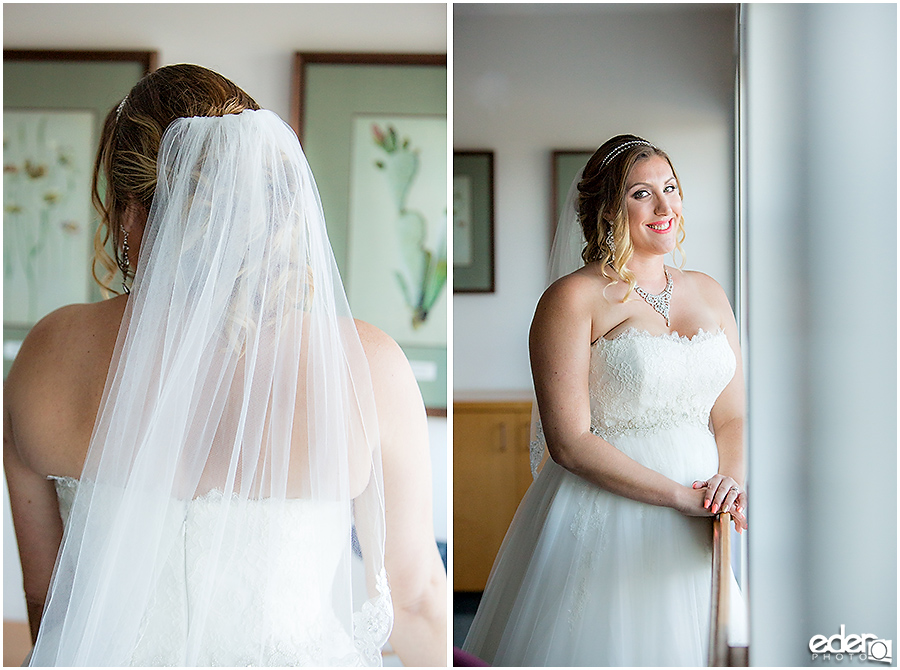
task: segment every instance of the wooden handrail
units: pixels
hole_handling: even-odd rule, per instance
[[[731,513],[718,513],[713,522],[712,590],[711,595],[711,617],[708,665],[713,667],[748,666],[748,647],[732,647],[728,644],[730,621],[731,551],[730,528],[732,520]]]
[[[730,538],[729,525],[731,518],[730,513],[722,513],[714,517],[713,526],[712,585],[711,602],[711,618],[708,665],[712,667],[728,666],[729,589],[728,570],[730,563]]]

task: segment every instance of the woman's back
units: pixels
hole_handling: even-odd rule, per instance
[[[228,511],[221,489],[214,488],[187,499],[173,499],[163,521],[173,539],[163,550],[167,556],[148,603],[130,664],[140,666],[181,665],[191,605],[204,596],[212,600],[195,664],[204,666],[287,665],[354,665],[359,654],[353,638],[334,616],[322,585],[334,583],[348,537],[344,537],[343,509],[339,503],[300,497],[283,499],[249,498]],[[113,508],[120,501],[116,495],[107,496],[91,482],[79,483],[110,365],[126,301],[125,296],[94,304],[70,306],[54,312],[37,325],[23,347],[8,378],[7,416],[10,432],[8,466],[16,455],[27,466],[38,493],[46,496],[54,485],[64,529],[79,486],[91,488],[92,506]],[[216,573],[215,588],[203,595],[210,573]],[[351,487],[358,493],[365,486],[358,473]],[[45,575],[56,553],[44,555]],[[274,622],[276,631],[261,635],[261,629]],[[305,459],[297,458],[302,467],[291,466],[292,472],[309,466]],[[364,342],[371,340],[371,327],[365,328]],[[224,512],[228,518],[224,525],[217,520]],[[377,617],[390,617],[390,612],[377,612]],[[374,644],[367,653],[378,655]],[[301,472],[296,479],[309,479]]]

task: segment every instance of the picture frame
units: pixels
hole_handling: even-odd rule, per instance
[[[484,150],[458,150],[454,152],[453,169],[453,189],[454,293],[493,293],[495,289],[494,210],[494,152]]]
[[[549,225],[549,237],[551,248],[556,231],[560,214],[572,183],[579,171],[584,167],[595,151],[590,149],[562,149],[551,151],[551,191]]]
[[[446,54],[297,52],[294,56],[290,118],[315,176],[334,253],[354,315],[379,327],[399,343],[414,370],[429,416],[447,416],[447,310],[446,263],[447,205]],[[399,177],[391,162],[401,156],[418,164],[408,188],[408,202],[400,204],[386,196],[385,179]],[[401,229],[401,212],[421,215],[415,226],[417,246],[409,242],[410,227]]]
[[[140,78],[157,67],[157,51],[62,50],[4,49],[4,137],[5,141],[4,162],[4,377],[33,323],[63,303],[100,301],[104,296],[91,276],[90,262],[97,219],[91,205],[90,183],[97,143],[105,116]],[[65,151],[66,169],[62,171],[39,155],[49,147]],[[31,297],[22,287],[28,285],[16,274],[29,276]],[[28,205],[43,198],[46,205],[39,209]],[[31,253],[41,236],[46,241],[36,253]],[[23,255],[30,258],[31,267],[24,268]]]

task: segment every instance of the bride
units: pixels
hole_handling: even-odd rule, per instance
[[[464,649],[498,666],[606,666],[705,665],[709,632],[711,573],[711,515],[731,511],[738,531],[746,529],[742,434],[744,396],[740,351],[734,317],[724,292],[709,276],[665,266],[664,256],[680,246],[684,238],[681,186],[667,154],[638,136],[620,135],[602,145],[587,164],[561,220],[553,253],[557,270],[582,266],[549,286],[537,306],[530,334],[531,361],[539,416],[531,461],[536,468],[547,449],[550,456],[520,505],[498,555]]]
[[[124,294],[96,304],[66,306],[33,327],[10,371],[4,394],[4,460],[35,647],[31,665],[381,665],[381,647],[389,640],[406,665],[446,664],[445,575],[433,538],[426,422],[422,401],[408,364],[394,341],[370,325],[352,320],[328,241],[316,186],[295,134],[275,114],[263,110],[234,83],[198,65],[164,66],[139,82],[105,121],[94,174],[94,198],[102,218],[95,247],[101,264],[121,271]]]

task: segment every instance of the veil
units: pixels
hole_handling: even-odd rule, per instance
[[[582,253],[586,243],[578,215],[578,186],[582,179],[583,167],[578,172],[570,186],[559,216],[548,265],[548,286],[560,278],[575,271],[584,265]],[[539,410],[535,399],[532,412],[530,450],[530,460],[532,475],[535,479],[546,454],[546,441],[540,419]]]
[[[384,501],[377,419],[369,370],[329,244],[317,188],[296,135],[276,114],[263,110],[223,116],[179,118],[166,129],[159,151],[157,188],[144,233],[137,273],[116,343],[87,458],[63,538],[31,665],[378,665],[394,619],[384,565]]]

